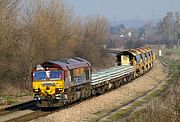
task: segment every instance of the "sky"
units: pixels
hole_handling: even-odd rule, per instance
[[[96,15],[100,15],[106,17],[109,21],[128,20],[136,19],[141,20],[146,20],[161,19],[165,16],[168,11],[174,11],[172,12],[180,11],[180,0],[65,0],[68,5],[69,6],[73,7],[74,13],[77,16],[83,17],[84,18],[90,15],[92,16]]]

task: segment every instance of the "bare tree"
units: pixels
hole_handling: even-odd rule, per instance
[[[174,43],[173,45],[173,38],[172,40],[173,36],[173,13],[172,12],[168,12],[167,14],[163,19],[160,30],[162,37],[165,37],[162,39],[167,40],[168,40],[167,43],[167,45],[170,45],[168,46],[173,47]]]
[[[63,0],[9,0],[0,0],[0,53],[0,92],[2,88],[3,93],[9,93],[4,90],[9,87],[8,83],[13,88],[19,88],[18,92],[28,89],[32,90],[31,89],[31,71],[33,67],[37,64],[41,63],[48,60],[54,60],[67,57],[78,56],[86,59],[97,65],[103,65],[106,60],[104,60],[106,57],[103,47],[108,36],[108,21],[103,17],[98,16],[94,17],[89,17],[86,23],[82,22],[80,18],[74,18],[72,9],[64,4]],[[2,85],[1,81],[5,81]]]
[[[104,17],[98,16],[94,17],[89,17],[87,21],[82,27],[84,32],[82,34],[84,35],[80,35],[80,39],[76,48],[76,50],[75,55],[80,56],[86,59],[87,59],[92,62],[92,64],[97,66],[98,65],[103,63],[99,63],[103,61],[103,57],[106,57],[106,54],[104,52],[103,46],[105,43],[107,39],[109,34],[108,30],[109,24],[107,20]]]
[[[177,45],[179,48],[180,42],[180,13],[178,12],[175,13],[176,16],[176,20],[175,27],[177,39]]]
[[[18,36],[17,29],[16,21],[17,13],[17,4],[20,2],[17,0],[0,0],[0,37],[0,74],[3,76],[0,76],[0,78],[5,78],[5,79],[9,78],[13,78],[13,73],[10,72],[15,70],[16,66],[16,62],[14,62],[14,58],[16,57],[16,51],[18,50],[17,43]]]

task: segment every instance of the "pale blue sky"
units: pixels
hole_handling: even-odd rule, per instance
[[[73,7],[75,15],[83,17],[87,17],[89,15],[100,15],[104,16],[110,20],[110,21],[125,20],[134,19],[147,20],[156,19],[160,19],[165,16],[167,11],[180,11],[180,0],[65,0],[68,5]]]

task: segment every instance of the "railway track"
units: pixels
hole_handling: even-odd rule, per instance
[[[76,102],[70,105],[62,107],[63,108],[55,108],[41,109],[39,108],[30,113],[28,113],[24,115],[13,118],[6,121],[7,122],[17,122],[24,121],[22,122],[28,121],[39,118],[40,117],[46,116],[55,112],[58,112],[65,108],[69,108],[74,106],[80,103],[80,101]],[[125,103],[121,106],[119,107],[122,107],[127,106],[127,105],[132,103],[138,99],[146,95],[150,92],[157,88],[159,85],[159,84],[163,82],[164,81],[159,81],[159,83],[157,84],[151,89],[146,92],[142,95],[137,97],[126,103]],[[111,90],[106,92],[104,93],[107,93],[113,91]],[[88,100],[92,99],[94,97],[89,97],[91,98],[88,98]],[[93,96],[95,97],[97,96]]]
[[[11,106],[4,109],[1,109],[0,112],[0,119],[1,117],[0,122],[2,121],[6,121],[14,117],[19,116],[20,113],[20,116],[22,112],[28,110],[35,110],[39,109],[36,105],[35,101],[30,101],[22,103],[15,105]]]
[[[26,114],[19,115],[19,116],[8,118],[10,119],[6,119],[3,121],[9,122],[13,122],[28,121],[51,114],[55,112],[61,111],[62,109],[67,108],[74,107],[72,106],[76,105],[80,103],[80,101],[74,103],[70,105],[62,107],[63,108],[55,108],[41,109],[36,106],[35,107],[35,103],[34,101],[30,101],[26,103],[25,103],[10,107],[6,108],[7,109],[0,110],[0,118],[7,115],[11,116],[11,114],[21,111],[28,110],[28,109],[32,111],[31,112],[27,112]],[[151,89],[146,92],[142,95],[133,99],[130,101],[125,103],[121,106],[119,107],[122,107],[127,106],[127,105],[132,103],[138,99],[146,95],[150,92],[157,88],[162,81],[158,81],[160,82],[157,84]],[[114,89],[112,89],[106,92],[105,93],[111,92]],[[87,99],[91,99],[94,97],[91,97]],[[118,86],[117,88],[119,88]],[[0,121],[2,121],[1,119]]]
[[[51,114],[55,112],[57,112],[63,109],[73,107],[73,106],[78,104],[82,101],[79,101],[75,102],[67,106],[65,106],[58,108],[59,107],[51,108],[41,108],[43,109],[38,108],[35,110],[33,110],[35,111],[24,115],[13,118],[6,121],[4,122],[23,122],[28,121],[39,118],[40,117],[47,116],[45,115]],[[91,99],[90,97],[89,99]]]
[[[48,111],[44,111],[40,109],[37,110],[31,113],[25,114],[25,115],[14,118],[7,121],[5,122],[22,122],[29,121],[35,119],[39,117],[45,116],[54,112],[58,110],[57,107],[55,110],[55,107],[53,111],[53,109]]]
[[[4,109],[1,109],[0,112],[0,116],[1,116],[15,112],[19,110],[27,109],[31,107],[35,106],[36,103],[33,101],[29,101],[24,103],[23,103],[11,106]]]

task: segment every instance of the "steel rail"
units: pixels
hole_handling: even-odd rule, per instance
[[[36,103],[33,99],[33,101],[30,101],[22,103],[8,107],[0,110],[0,116],[4,116],[4,115],[8,114],[21,110],[26,109],[32,107],[36,105]]]

